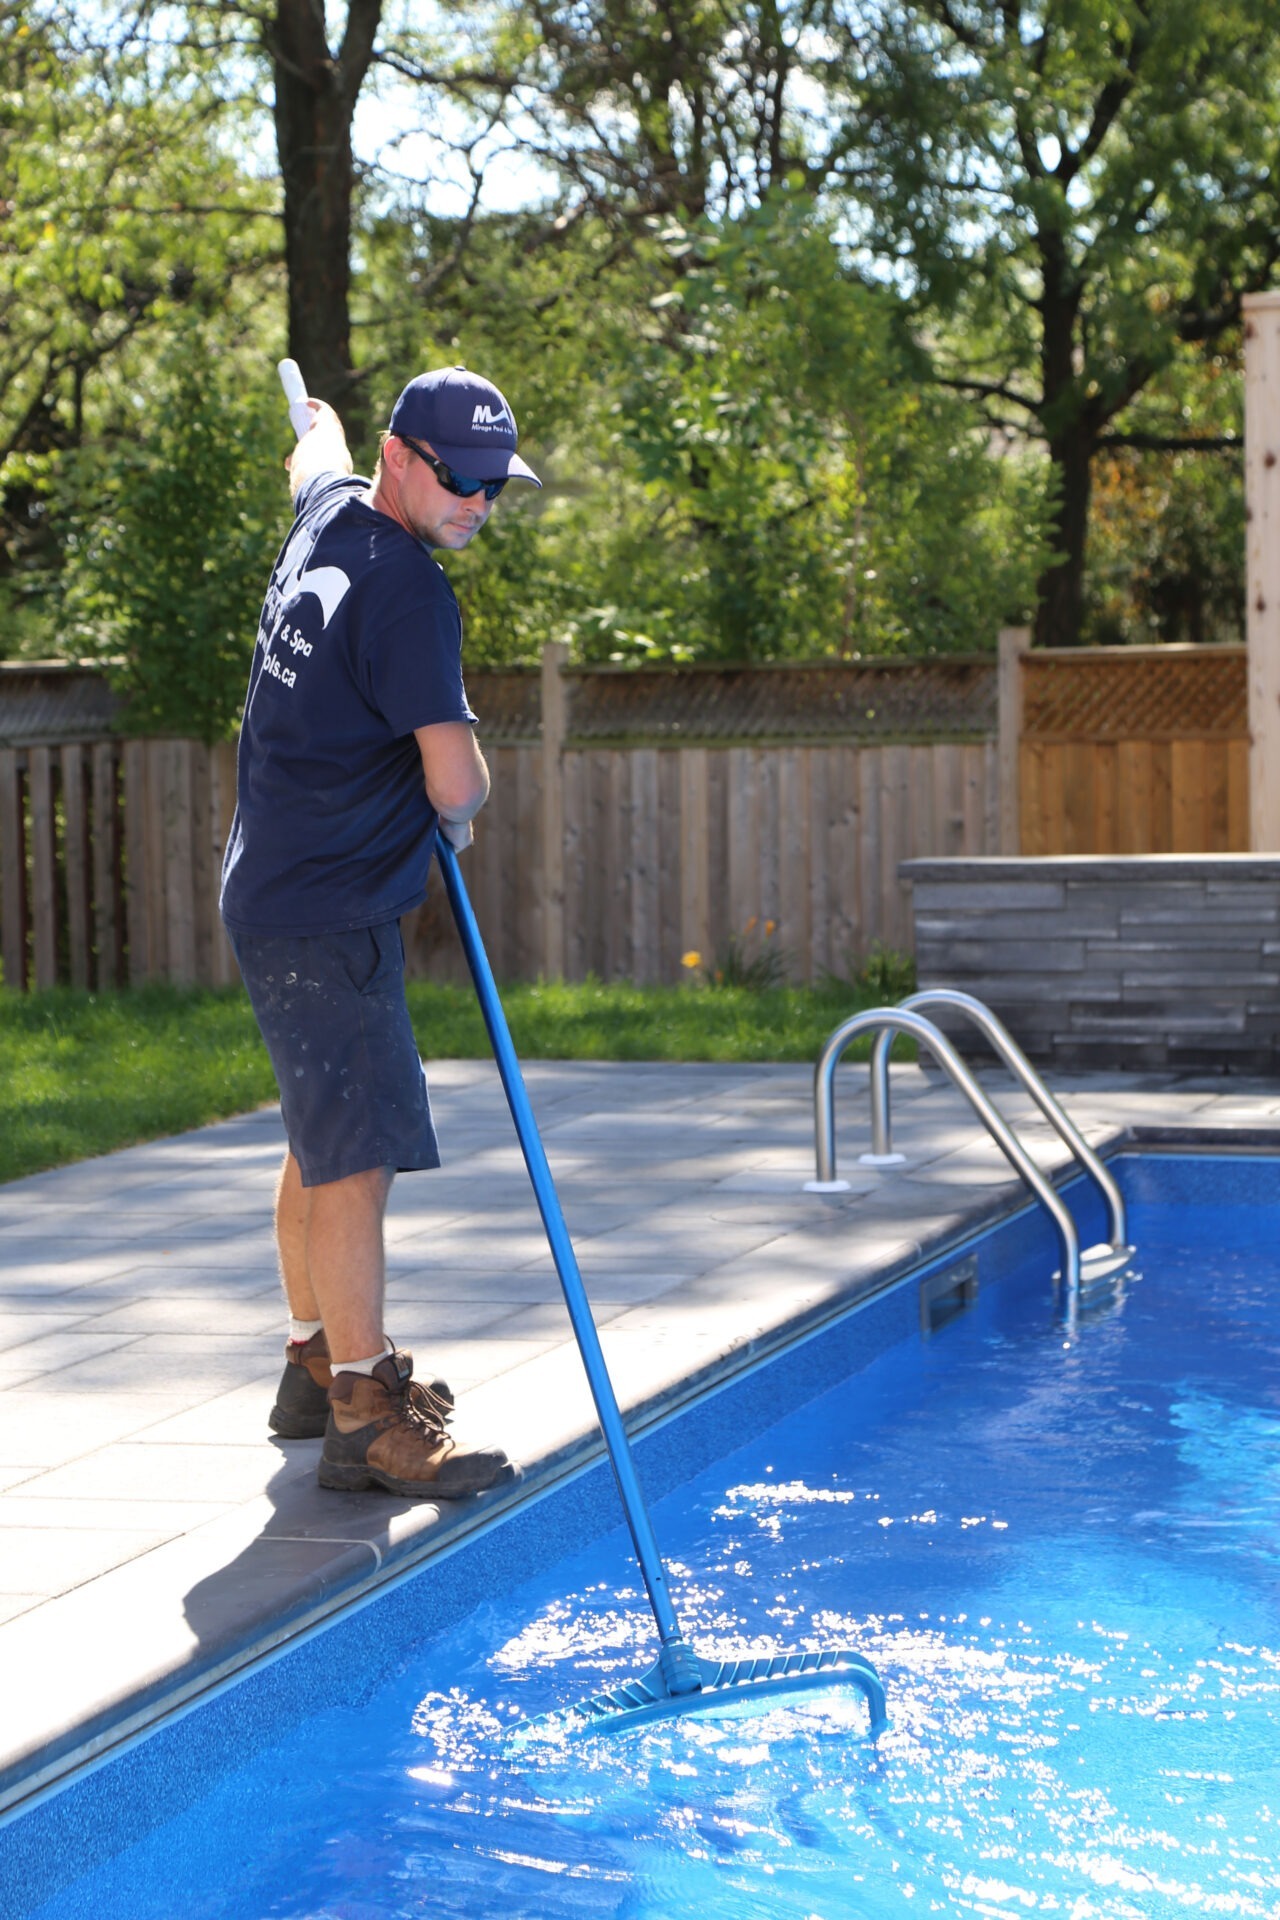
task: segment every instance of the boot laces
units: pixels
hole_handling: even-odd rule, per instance
[[[425,1387],[409,1378],[394,1395],[395,1411],[411,1426],[421,1431],[435,1442],[448,1440],[443,1419],[437,1410],[437,1397]]]

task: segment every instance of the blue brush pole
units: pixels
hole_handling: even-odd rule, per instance
[[[438,833],[437,858],[557,1270],[662,1645],[661,1673],[669,1695],[696,1693],[702,1685],[701,1664],[682,1633],[668,1589],[666,1573],[638,1481],[631,1451],[579,1270],[500,999],[462,876],[456,850]]]

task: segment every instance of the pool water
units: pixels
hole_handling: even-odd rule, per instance
[[[1130,1204],[1142,1275],[1066,1335],[1041,1284],[983,1288],[973,1309],[927,1341],[897,1344],[841,1385],[793,1411],[768,1405],[769,1372],[759,1374],[762,1432],[654,1508],[678,1611],[706,1655],[853,1644],[876,1662],[888,1689],[890,1730],[871,1744],[862,1696],[838,1691],[731,1717],[677,1719],[627,1735],[508,1753],[511,1727],[650,1665],[655,1641],[623,1528],[491,1603],[384,1674],[351,1673],[349,1706],[322,1714],[223,1778],[214,1793],[39,1909],[46,1920],[93,1913],[97,1920],[400,1920],[409,1916],[558,1920],[558,1916],[831,1920],[934,1913],[1151,1920],[1174,1914],[1280,1915],[1280,1204],[1191,1205],[1139,1197]]]

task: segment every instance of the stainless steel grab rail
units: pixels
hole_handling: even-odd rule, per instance
[[[886,1007],[857,1013],[837,1027],[824,1044],[815,1067],[815,1130],[817,1178],[805,1184],[808,1191],[838,1191],[848,1186],[835,1178],[834,1077],[837,1062],[848,1044],[861,1033],[887,1029],[908,1034],[927,1047],[956,1086],[963,1092],[1006,1158],[1050,1213],[1058,1232],[1062,1250],[1062,1274],[1069,1313],[1074,1313],[1080,1290],[1081,1270],[1078,1236],[1069,1210],[989,1100],[958,1052],[934,1024],[916,1012]]]
[[[1082,1272],[1084,1279],[1100,1278],[1131,1257],[1124,1203],[1116,1182],[1045,1085],[1011,1035],[991,1010],[975,997],[953,988],[930,988],[911,995],[899,1004],[903,1009],[917,1011],[928,1006],[947,1006],[965,1014],[983,1033],[995,1051],[1026,1090],[1073,1155],[1102,1191],[1109,1215],[1109,1241],[1082,1254]],[[866,1164],[899,1164],[892,1150],[888,1064],[895,1036],[891,1029],[881,1028],[873,1048],[870,1067],[872,1154],[864,1157]]]

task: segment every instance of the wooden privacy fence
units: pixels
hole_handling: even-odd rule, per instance
[[[238,977],[217,914],[218,872],[234,803],[234,747],[167,739],[105,740],[0,747],[0,952],[6,986],[109,988],[159,979],[221,985]]]
[[[1240,645],[1026,651],[1022,635],[1002,635],[1001,700],[1003,852],[1026,855],[1204,853],[1249,851],[1249,739],[1246,647]]]
[[[781,668],[626,671],[569,668],[553,646],[540,669],[468,676],[494,785],[464,870],[498,976],[678,980],[692,951],[711,969],[737,939],[750,956],[765,941],[795,980],[848,970],[876,944],[910,946],[909,902],[896,868],[910,854],[995,851],[997,825],[994,660],[899,661]],[[0,672],[0,809],[0,942],[7,984],[106,986],[160,979],[217,984],[236,977],[215,910],[220,859],[233,808],[234,750],[178,740],[17,741],[4,722],[5,672]],[[461,957],[439,891],[404,927],[412,972],[461,978]],[[57,716],[41,712],[46,737]]]
[[[796,981],[847,972],[876,945],[911,948],[910,902],[897,868],[913,856],[1240,850],[1247,847],[1247,744],[1243,648],[1173,647],[1027,653],[1024,633],[1005,633],[996,658],[824,663],[812,666],[630,670],[568,668],[562,648],[548,647],[541,670],[474,673],[468,680],[494,785],[464,869],[498,976],[678,980],[689,952],[712,970],[735,942],[748,955],[773,950]],[[97,676],[77,669],[0,669],[0,944],[6,984],[108,986],[158,979],[220,984],[236,977],[216,911],[219,866],[234,803],[234,749],[179,740],[117,740]],[[404,926],[412,972],[460,979],[464,968],[439,890]]]
[[[495,969],[501,977],[627,978],[642,983],[678,980],[688,954],[712,972],[735,941],[747,957],[773,950],[795,981],[849,972],[875,944],[907,949],[912,939],[909,898],[897,870],[911,847],[994,852],[997,832],[994,661],[900,661],[795,667],[622,670],[568,668],[563,647],[550,646],[539,674],[478,676],[469,686],[494,780],[468,861],[469,886]],[[462,963],[438,897],[405,928],[411,967],[418,973],[460,978]]]

